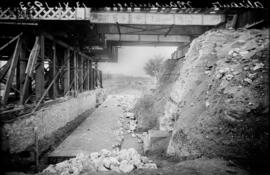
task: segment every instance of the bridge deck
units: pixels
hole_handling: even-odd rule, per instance
[[[204,14],[202,13],[198,14],[194,13],[163,13],[157,12],[153,13],[147,12],[126,12],[104,11],[92,12],[90,8],[74,8],[76,9],[69,8],[63,9],[65,8],[43,8],[27,10],[7,8],[0,8],[0,20],[21,20],[19,19],[28,20],[87,20],[92,23],[107,24],[125,24],[148,25],[192,25],[213,26],[217,25],[225,21],[225,17],[224,14],[216,14],[208,13]]]

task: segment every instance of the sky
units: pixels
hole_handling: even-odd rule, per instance
[[[100,63],[99,65],[99,69],[100,69],[105,73],[122,74],[130,76],[141,76],[143,77],[148,76],[145,72],[143,68],[147,61],[157,55],[163,56],[166,60],[170,58],[172,53],[176,50],[177,47],[162,47],[138,46],[124,46],[118,49],[118,62],[114,63]]]

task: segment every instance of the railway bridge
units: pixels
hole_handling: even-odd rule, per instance
[[[2,126],[7,134],[3,136],[2,150],[11,154],[17,154],[29,149],[36,143],[46,143],[47,138],[52,138],[59,129],[76,120],[81,115],[96,106],[102,99],[102,73],[98,66],[99,62],[118,62],[118,48],[122,46],[140,45],[161,46],[178,46],[177,51],[172,54],[172,58],[177,59],[183,56],[190,42],[196,37],[212,28],[223,27],[234,27],[240,24],[236,21],[242,14],[237,14],[233,11],[209,9],[190,9],[150,8],[146,9],[134,8],[119,9],[109,8],[94,9],[90,8],[50,8],[28,9],[0,8],[0,82],[1,102],[0,113]],[[253,22],[257,21],[255,14],[253,19],[248,18]]]
[[[102,75],[98,68],[98,62],[110,61],[117,62],[117,47],[125,45],[159,45],[184,46],[188,45],[193,38],[216,26],[225,22],[225,15],[219,11],[199,9],[176,10],[172,9],[151,9],[146,10],[136,9],[127,9],[120,11],[115,11],[115,9],[107,8],[96,10],[89,8],[70,8],[64,9],[46,8],[27,10],[8,8],[0,8],[0,23],[2,31],[0,52],[1,60],[7,62],[1,69],[1,82],[4,87],[1,100],[3,106],[12,99],[19,99],[19,104],[23,105],[32,100],[37,103],[36,110],[45,98],[49,98],[54,99],[60,96],[72,95],[85,91],[91,90],[98,86],[102,86]],[[10,95],[14,94],[14,98]],[[13,81],[15,76],[16,81]]]

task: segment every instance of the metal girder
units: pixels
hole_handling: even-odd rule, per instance
[[[121,29],[121,34],[143,34],[147,35],[152,34],[158,34],[163,35],[168,32],[169,28],[170,30],[171,25],[132,25],[122,24],[120,25]],[[176,26],[174,25],[171,29],[168,35],[199,35],[210,29],[212,27],[206,26]],[[110,34],[118,34],[118,30],[116,25],[114,24],[97,24],[97,30],[99,33]]]
[[[119,47],[124,46],[151,46],[155,47],[160,46],[180,46],[184,44],[184,45],[188,43],[180,42],[155,42],[139,41],[141,42],[135,41],[136,42],[132,41],[107,41],[109,46],[109,44],[110,44],[114,46],[121,46]]]
[[[133,13],[123,12],[119,13],[115,12],[91,12],[88,17],[91,23],[108,24],[113,24],[117,23],[122,24],[139,24],[160,25],[203,25],[214,26],[219,24],[225,21],[225,16],[222,14],[172,14],[164,13],[160,14],[156,13],[157,14],[149,13]]]
[[[181,35],[170,35],[166,36],[162,35],[132,35],[122,34],[121,36],[117,34],[105,34],[105,40],[116,41],[143,41],[160,42],[190,42],[191,40],[189,36]]]

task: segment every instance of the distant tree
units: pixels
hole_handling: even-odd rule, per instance
[[[147,63],[145,64],[144,69],[146,73],[147,74],[153,77],[157,80],[160,75],[162,63],[163,63],[164,57],[160,56],[161,55],[157,55],[153,57],[154,58],[149,59]]]

